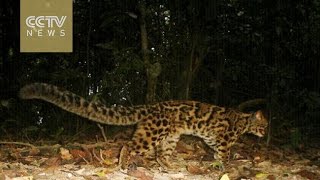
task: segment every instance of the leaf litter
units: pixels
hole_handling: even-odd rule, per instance
[[[121,179],[157,180],[176,179],[208,179],[227,180],[248,179],[252,180],[269,179],[269,180],[282,179],[288,180],[295,179],[300,180],[309,179],[313,180],[320,179],[320,153],[319,148],[312,148],[300,150],[294,150],[286,147],[268,146],[262,142],[257,145],[254,141],[256,139],[243,138],[231,148],[232,158],[223,168],[219,167],[213,157],[212,150],[208,149],[204,143],[193,137],[183,137],[181,141],[177,144],[176,152],[172,158],[175,169],[169,170],[164,170],[153,160],[141,167],[139,166],[122,170],[118,167],[118,159],[121,148],[126,142],[125,140],[109,140],[105,142],[90,144],[81,144],[77,143],[64,145],[53,145],[39,146],[16,143],[0,143],[0,180],[51,179],[110,179],[114,180]]]

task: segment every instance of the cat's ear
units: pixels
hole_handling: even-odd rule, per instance
[[[259,111],[255,112],[255,118],[260,120],[261,119],[263,118],[263,115],[261,110],[257,110]]]

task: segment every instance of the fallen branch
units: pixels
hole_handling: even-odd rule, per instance
[[[0,144],[14,145],[18,145],[27,146],[33,148],[35,148],[36,150],[37,147],[33,145],[28,143],[18,142],[6,142],[0,141]]]
[[[89,144],[74,143],[71,145],[76,146],[77,146],[88,149],[99,147],[104,147],[108,145],[114,145],[114,143],[106,142],[97,142],[99,143]]]

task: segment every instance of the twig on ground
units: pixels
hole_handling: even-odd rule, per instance
[[[101,131],[103,137],[105,142],[107,142],[107,139],[105,134],[104,127],[99,124],[97,124],[97,125]]]
[[[37,148],[37,147],[33,145],[28,143],[18,142],[8,142],[0,141],[0,144],[9,144],[10,146],[10,144],[14,145],[18,145],[27,146],[33,148]]]
[[[84,157],[80,154],[78,155],[88,164],[90,164],[88,160],[87,161],[85,157]]]
[[[92,151],[93,157],[97,160],[99,160],[97,161],[101,164],[103,164],[101,159],[98,157],[94,151],[94,148]]]
[[[99,142],[97,143],[91,144],[87,144],[73,143],[74,146],[80,146],[80,147],[89,149],[99,147],[103,147],[111,143],[107,142]]]

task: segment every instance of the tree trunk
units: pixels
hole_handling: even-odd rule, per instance
[[[93,2],[89,2],[89,11],[88,24],[88,28],[86,40],[86,69],[87,67],[86,72],[87,81],[88,82],[84,83],[86,91],[86,97],[89,94],[91,83],[90,81],[92,76],[91,69],[90,49],[90,44],[91,38],[90,40],[92,28],[92,8]]]
[[[186,59],[185,64],[182,65],[183,70],[181,76],[182,77],[177,79],[179,79],[178,86],[178,98],[186,100],[189,99],[192,92],[192,86],[194,78],[195,78],[200,66],[201,65],[204,52],[200,44],[201,38],[198,31],[195,31],[191,43],[192,44],[190,53]]]
[[[140,23],[141,39],[141,43],[142,57],[146,71],[147,81],[147,85],[146,102],[148,103],[157,101],[156,100],[156,91],[157,79],[161,72],[161,63],[157,62],[153,64],[150,62],[150,58],[149,54],[150,52],[148,49],[148,36],[146,26],[146,19],[145,21],[146,15],[146,8],[145,1],[141,0],[139,4],[140,18],[139,25]]]

